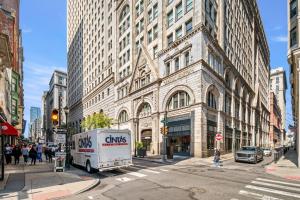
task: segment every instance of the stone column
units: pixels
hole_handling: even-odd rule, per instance
[[[246,131],[247,134],[246,139],[246,145],[248,145],[249,135],[249,129],[248,124],[249,126],[249,122],[248,111],[249,113],[248,108],[249,110],[248,105],[246,101],[246,106],[245,117]]]
[[[231,106],[231,114],[232,122],[231,120],[233,130],[232,137],[232,151],[235,152],[236,145],[235,147],[236,138],[235,129],[236,129],[235,124],[235,100],[234,93],[232,90],[232,95],[231,99],[232,97]]]
[[[206,157],[207,155],[207,111],[206,107],[201,104],[200,107],[195,109],[195,116],[194,131],[193,129],[194,135],[194,148],[193,152],[195,157]]]
[[[219,19],[220,35],[219,37],[220,45],[222,48],[223,49],[225,49],[225,33],[226,35],[225,26],[225,0],[220,0],[219,3],[219,7],[220,15]]]

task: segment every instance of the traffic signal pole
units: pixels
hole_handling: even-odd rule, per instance
[[[163,135],[163,156],[162,160],[165,162],[166,161],[167,149],[167,135],[165,131],[166,131],[167,123],[167,110],[164,114],[164,126],[163,130],[164,128]]]

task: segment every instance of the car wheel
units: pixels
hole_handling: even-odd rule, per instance
[[[257,157],[256,155],[254,162],[254,164],[257,164]]]
[[[87,161],[86,166],[86,170],[88,173],[92,173],[92,168],[90,162],[91,161]]]

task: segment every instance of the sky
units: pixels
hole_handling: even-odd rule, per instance
[[[23,34],[23,43],[25,60],[24,63],[24,79],[25,101],[25,119],[27,122],[25,136],[28,136],[28,125],[30,117],[30,106],[36,106],[41,107],[41,98],[44,90],[48,90],[50,78],[55,69],[66,71],[67,64],[66,37],[66,0],[23,0],[21,3],[20,17]],[[286,71],[288,87],[287,94],[287,124],[292,124],[291,100],[289,78],[289,66],[287,62],[287,8],[286,1],[282,0],[258,0],[259,7],[265,31],[270,49],[271,63],[271,69],[279,66],[284,67]]]

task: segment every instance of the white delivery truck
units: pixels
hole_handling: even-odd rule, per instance
[[[71,158],[71,163],[76,165],[83,166],[90,173],[94,169],[101,171],[109,170],[118,168],[127,167],[132,165],[131,142],[131,135],[129,130],[102,129],[97,129],[89,131],[83,133],[79,133],[72,136]]]

